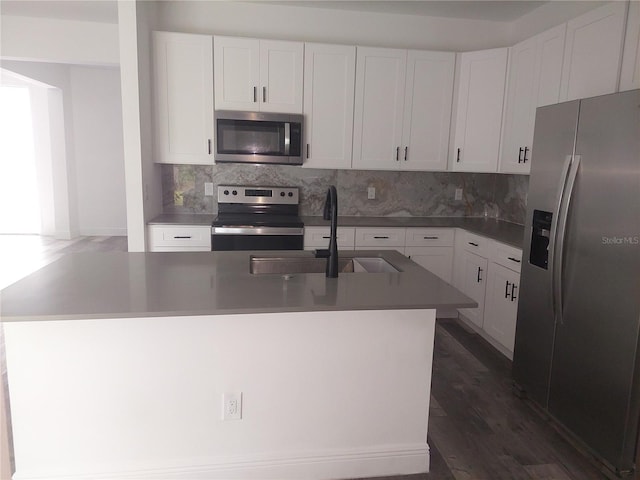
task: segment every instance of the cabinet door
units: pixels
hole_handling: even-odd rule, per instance
[[[353,129],[353,117],[356,50],[354,46],[329,45],[306,43],[305,48],[304,89],[304,101],[306,158],[302,167],[319,168],[346,169],[351,168]]]
[[[165,32],[153,32],[153,45],[155,100],[154,120],[155,128],[155,162],[166,163],[211,164],[214,160],[212,147],[214,130],[213,121],[213,71],[212,36],[169,33]]]
[[[354,127],[353,159],[352,166],[357,169],[398,169],[400,161],[400,149],[402,138],[402,126],[406,68],[406,50],[375,48],[364,48],[358,47],[357,52]]]
[[[260,40],[260,79],[259,98],[261,111],[288,113],[302,113],[303,67],[304,44],[299,42]]]
[[[464,273],[463,282],[461,290],[478,303],[478,308],[460,309],[459,311],[480,329],[483,325],[485,296],[487,267],[488,262],[486,258],[465,251],[463,254],[463,269]]]
[[[403,136],[400,167],[407,170],[446,170],[447,164],[455,62],[455,53],[447,52],[409,51],[407,57],[407,66],[404,108]]]
[[[450,155],[452,159],[452,167],[453,171],[492,172],[497,171],[505,82],[507,58],[507,48],[494,49],[460,54],[460,75],[458,81],[458,90],[453,151]]]
[[[448,283],[452,282],[453,247],[406,247],[404,254],[419,265],[433,273]]]
[[[565,101],[607,94],[615,92],[618,86],[618,76],[620,71],[627,2],[611,2],[603,6],[571,20],[567,24],[567,36],[565,48],[560,101]]]
[[[519,274],[500,265],[491,262],[489,267],[484,324],[483,330],[509,351],[513,353],[517,315],[517,307],[519,292]]]
[[[258,88],[260,81],[260,55],[260,40],[243,38],[215,36],[214,40],[215,106],[216,110],[230,110],[253,111],[259,110],[259,95]]]
[[[540,34],[517,45],[510,49],[509,64],[509,72],[501,154],[500,172],[529,174],[532,155],[532,147],[536,107],[558,103],[560,90],[566,23]]]

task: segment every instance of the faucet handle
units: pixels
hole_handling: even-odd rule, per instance
[[[328,249],[316,249],[315,252],[315,257],[318,258],[329,258],[330,256],[330,250]]]

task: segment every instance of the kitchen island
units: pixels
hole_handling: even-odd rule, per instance
[[[345,478],[425,472],[429,467],[429,448],[426,442],[436,308],[472,307],[476,303],[395,251],[360,251],[349,256],[384,259],[399,271],[378,273],[343,273],[336,279],[328,279],[321,273],[251,275],[250,256],[266,252],[121,253],[68,255],[0,292],[17,479],[96,478],[208,479],[213,478]],[[292,256],[309,256],[311,252],[285,252]]]

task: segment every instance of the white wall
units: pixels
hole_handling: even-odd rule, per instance
[[[124,152],[122,132],[122,108],[120,88],[120,68],[89,67],[73,66],[70,69],[71,85],[73,97],[74,145],[76,164],[76,176],[78,227],[80,235],[126,235],[126,208],[124,170]]]
[[[218,34],[267,38],[422,49],[462,51],[503,46],[508,45],[509,23],[408,15],[387,14],[302,7],[286,5],[268,5],[253,3],[210,1],[159,1],[159,28],[164,30],[191,33]]]
[[[49,89],[46,107],[40,100],[34,107],[34,113],[40,113],[36,119],[36,153],[39,159],[39,182],[52,182],[52,195],[46,186],[40,189],[45,197],[53,196],[54,229],[49,225],[44,225],[43,234],[52,234],[61,239],[73,238],[79,235],[126,235],[126,220],[122,134],[122,125],[119,69],[111,67],[77,67],[61,64],[15,61],[2,61],[3,68],[55,88]],[[50,161],[51,171],[45,172],[46,161]],[[48,108],[48,123],[43,116]]]
[[[0,57],[8,59],[30,60],[60,63],[106,65],[118,65],[119,61],[118,40],[118,26],[114,24],[35,17],[29,17],[6,15],[0,15]]]

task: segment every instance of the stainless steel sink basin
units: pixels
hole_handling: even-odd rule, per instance
[[[327,259],[302,256],[252,256],[250,258],[250,274],[288,274],[311,273],[325,273]],[[356,257],[354,258],[344,257],[339,259],[338,264],[338,269],[340,273],[371,273],[398,272],[398,270],[382,258],[374,257]]]

